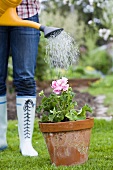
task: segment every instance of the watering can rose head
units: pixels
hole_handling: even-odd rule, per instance
[[[86,104],[80,109],[81,110],[76,109],[77,105],[77,103],[75,100],[75,94],[72,90],[68,83],[68,79],[64,77],[61,78],[61,79],[54,81],[52,81],[52,83],[51,87],[53,90],[52,92],[48,97],[44,95],[43,89],[39,94],[39,96],[42,97],[40,105],[37,108],[37,112],[42,114],[41,122],[55,122],[72,121],[81,120],[86,119],[86,112],[92,112],[92,108]]]

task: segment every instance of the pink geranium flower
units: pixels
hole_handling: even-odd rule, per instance
[[[67,91],[69,87],[69,84],[68,84],[64,86],[63,87],[63,91]]]
[[[64,77],[62,77],[62,85],[66,85],[68,83],[68,79]]]
[[[63,77],[61,77],[63,78],[56,81],[54,81],[53,80],[52,85],[51,87],[55,90],[53,90],[54,93],[59,94],[62,92],[60,91],[67,91],[69,87],[69,84],[67,84],[68,80],[67,78]]]
[[[54,89],[53,92],[56,94],[60,94],[61,92],[61,90]]]
[[[52,86],[51,86],[53,89],[57,87],[57,81],[52,81]]]

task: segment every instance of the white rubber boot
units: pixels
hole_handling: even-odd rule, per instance
[[[35,151],[32,145],[32,137],[34,126],[35,111],[36,105],[36,97],[34,96],[18,96],[16,97],[17,109],[18,124],[18,128],[20,143],[20,150],[23,156],[38,156],[38,155],[37,151]]]
[[[7,142],[6,138],[7,128],[7,106],[6,95],[2,96],[0,96],[0,151],[1,151],[7,148]]]

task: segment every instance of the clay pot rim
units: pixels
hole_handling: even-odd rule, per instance
[[[61,132],[78,130],[89,129],[93,127],[94,125],[94,118],[92,117],[90,118],[86,118],[85,120],[69,121],[63,122],[51,123],[47,123],[39,122],[39,127],[42,133],[43,132]]]

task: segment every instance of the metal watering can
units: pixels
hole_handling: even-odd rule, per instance
[[[22,20],[17,14],[16,11],[16,7],[23,1],[21,0],[0,0],[0,26],[19,26],[30,27],[35,28],[43,32],[44,32],[44,34],[45,38],[49,38],[51,35],[55,34],[56,37],[58,35],[62,32],[63,28],[59,28],[51,27],[44,26],[38,23],[31,21],[26,20]]]

